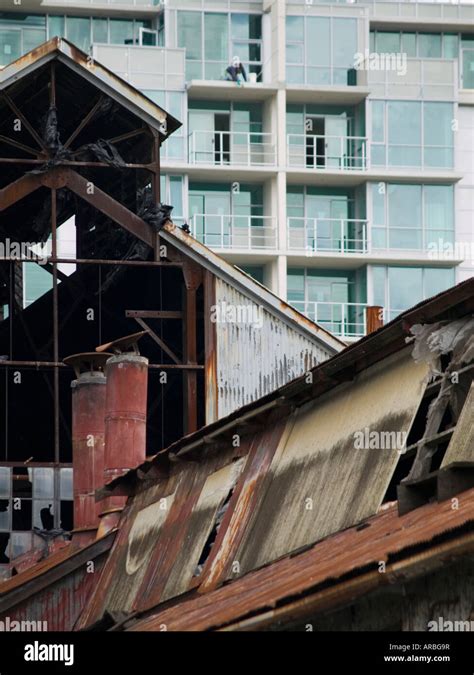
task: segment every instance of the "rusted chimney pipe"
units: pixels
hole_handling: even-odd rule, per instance
[[[87,544],[95,538],[99,523],[100,505],[95,502],[95,491],[103,485],[106,379],[103,369],[110,354],[84,353],[71,356],[65,359],[65,363],[73,367],[77,378],[71,383],[72,393],[72,431],[73,465],[74,519],[73,541],[81,545]]]
[[[144,333],[140,333],[116,341],[98,349],[108,348],[118,353],[107,360],[105,372],[107,378],[105,409],[105,446],[103,482],[108,483],[144,462],[146,458],[146,436],[148,369],[148,359],[139,355],[136,342]],[[101,521],[98,536],[102,536],[116,526],[127,498],[122,496],[109,496],[101,504]],[[130,348],[131,351],[119,352]]]
[[[384,309],[380,306],[366,306],[366,328],[367,334],[371,333],[383,326],[383,315]]]

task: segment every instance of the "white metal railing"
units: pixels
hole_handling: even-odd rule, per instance
[[[367,221],[358,219],[314,218],[288,217],[287,221],[288,245],[288,250],[303,250],[308,254],[315,252],[368,253]]]
[[[373,95],[385,98],[402,98],[448,100],[454,100],[457,94],[458,84],[458,68],[456,59],[414,58],[408,57],[404,63],[400,61],[395,64],[390,62],[382,63],[380,69],[374,70],[368,70],[368,81]]]
[[[325,302],[308,301],[290,302],[294,307],[324,328],[337,336],[344,338],[349,338],[360,337],[366,334],[366,310],[367,304],[361,303]]]
[[[247,250],[260,249],[277,249],[277,229],[273,218],[266,216],[255,216],[212,214],[193,214],[190,220],[192,233],[197,239],[209,247],[223,249],[243,249]]]
[[[226,165],[263,166],[275,165],[276,156],[273,134],[268,133],[195,130],[189,134],[189,163],[194,164]]]
[[[368,168],[367,147],[367,138],[359,136],[342,136],[299,134],[287,134],[287,151],[288,165],[293,166],[323,170],[363,170]]]

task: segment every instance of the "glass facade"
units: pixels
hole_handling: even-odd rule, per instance
[[[440,33],[406,32],[373,31],[370,36],[371,42],[371,51],[378,53],[405,53],[407,57],[455,59],[459,57],[459,35],[456,33]]]
[[[403,311],[416,304],[451,287],[455,282],[455,276],[454,269],[450,268],[417,267],[409,266],[374,266],[372,270],[374,295],[374,304],[386,308],[386,321],[391,320]]]
[[[354,55],[357,51],[357,20],[349,18],[317,17],[313,16],[286,16],[286,77],[288,84],[337,85],[356,85],[356,72],[354,68]]]
[[[371,161],[373,166],[436,168],[452,168],[454,160],[454,135],[453,130],[454,108],[451,102],[412,101],[371,101]]]
[[[188,80],[199,79],[226,79],[225,69],[231,64],[234,57],[238,57],[248,72],[256,74],[257,80],[261,78],[262,59],[261,30],[261,16],[257,14],[237,14],[210,12],[184,11],[177,11],[177,46],[186,48],[186,76]]]
[[[439,241],[452,243],[454,239],[454,189],[452,185],[419,185],[383,183],[372,185],[372,248],[377,249],[427,250],[430,245]]]

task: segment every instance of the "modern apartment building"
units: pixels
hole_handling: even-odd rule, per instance
[[[388,321],[404,309],[474,274],[474,5],[470,2],[428,2],[369,0],[362,2],[325,2],[318,0],[83,0],[0,0],[0,64],[5,64],[55,35],[62,35],[148,95],[184,123],[162,147],[162,200],[174,205],[174,222],[188,222],[193,235],[239,266],[320,324],[349,341],[365,333],[365,305],[381,305]],[[44,287],[41,268],[27,281],[25,303],[31,302]],[[247,82],[226,81],[226,70],[236,56],[247,71]],[[70,224],[62,229],[65,251],[68,247]]]

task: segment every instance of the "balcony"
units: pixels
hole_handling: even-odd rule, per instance
[[[287,134],[287,150],[288,166],[293,167],[299,167],[330,171],[363,170],[368,169],[367,154],[367,138],[359,136],[343,136],[296,134]]]
[[[363,303],[353,303],[331,302],[297,301],[290,303],[299,311],[321,326],[335,335],[343,339],[349,339],[360,338],[366,334],[366,310],[367,304]]]
[[[257,166],[267,167],[275,165],[276,153],[273,134],[265,133],[218,131],[197,130],[190,133],[188,137],[189,146],[189,164],[201,165],[225,166],[232,165],[248,167]]]
[[[303,251],[307,254],[326,252],[349,253],[368,253],[367,220],[323,218],[300,218],[290,217],[287,222],[288,226],[288,237],[287,246],[290,251]]]
[[[264,216],[249,216],[213,214],[195,214],[190,218],[193,235],[204,244],[214,249],[237,250],[273,250],[277,248],[277,229],[273,218]]]

